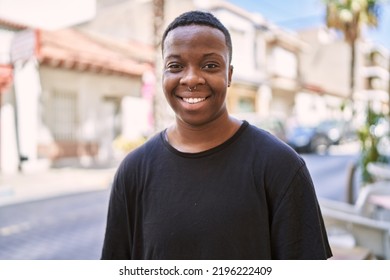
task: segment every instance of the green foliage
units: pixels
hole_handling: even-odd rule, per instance
[[[362,169],[362,180],[364,184],[372,183],[374,179],[367,170],[367,165],[372,162],[377,162],[384,161],[380,154],[378,150],[378,144],[380,139],[383,135],[378,134],[376,129],[379,123],[379,121],[385,117],[384,114],[374,112],[368,104],[365,124],[358,131],[358,135],[361,146],[361,150],[360,161]]]
[[[120,151],[126,154],[127,153],[142,145],[144,142],[145,144],[146,139],[141,137],[139,138],[130,140],[120,135],[113,141],[113,145],[115,149]]]
[[[378,19],[380,15],[380,8],[381,0],[323,0],[327,10],[326,17],[326,22],[328,27],[337,29],[343,32],[347,41],[352,42],[356,40],[360,35],[361,30],[364,25],[375,27],[378,25]]]
[[[329,27],[341,32],[344,36],[345,41],[351,46],[351,60],[350,71],[351,89],[350,97],[352,101],[355,84],[354,82],[355,76],[355,43],[360,36],[364,26],[371,27],[377,27],[381,9],[382,0],[322,0],[326,7],[326,25]],[[378,143],[381,136],[376,133],[376,127],[380,119],[384,117],[383,114],[374,113],[369,104],[367,110],[366,121],[364,125],[358,132],[359,139],[361,144],[361,158],[362,176],[363,184],[371,183],[374,180],[367,170],[367,165],[371,162],[377,162],[381,160],[381,156],[378,150]]]

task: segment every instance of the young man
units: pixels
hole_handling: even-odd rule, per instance
[[[231,82],[233,72],[231,39],[228,30],[210,13],[192,11],[181,15],[168,26],[162,38],[163,72],[163,87],[166,99],[176,114],[174,124],[152,138],[145,144],[132,152],[123,160],[116,174],[110,200],[105,240],[101,259],[326,259],[332,256],[312,181],[304,162],[292,149],[268,133],[249,124],[230,117],[225,104],[227,89]]]

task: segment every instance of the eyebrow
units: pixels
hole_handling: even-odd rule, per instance
[[[207,53],[202,56],[204,58],[210,57],[213,56],[217,56],[221,58],[223,58],[225,57],[217,53],[212,52],[214,53]],[[163,59],[173,59],[171,58],[180,59],[181,57],[181,55],[176,54],[172,54],[168,56]]]

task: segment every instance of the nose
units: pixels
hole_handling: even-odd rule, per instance
[[[196,67],[188,67],[183,73],[183,75],[180,81],[180,84],[185,86],[188,87],[192,88],[198,85],[204,84],[205,83],[205,79],[203,78],[201,73],[201,69],[196,69]]]

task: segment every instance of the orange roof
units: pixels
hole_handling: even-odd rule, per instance
[[[25,25],[17,23],[7,19],[1,18],[0,19],[0,26],[2,26],[6,28],[9,28],[15,30],[20,30],[28,28]]]
[[[63,68],[97,72],[112,73],[135,76],[141,75],[147,70],[151,69],[152,65],[151,62],[154,57],[153,52],[150,48],[140,48],[135,45],[120,43],[110,40],[103,41],[90,35],[78,30],[77,29],[64,29],[52,31],[44,30],[38,30],[36,34],[37,38],[36,55],[39,62],[46,65]]]

